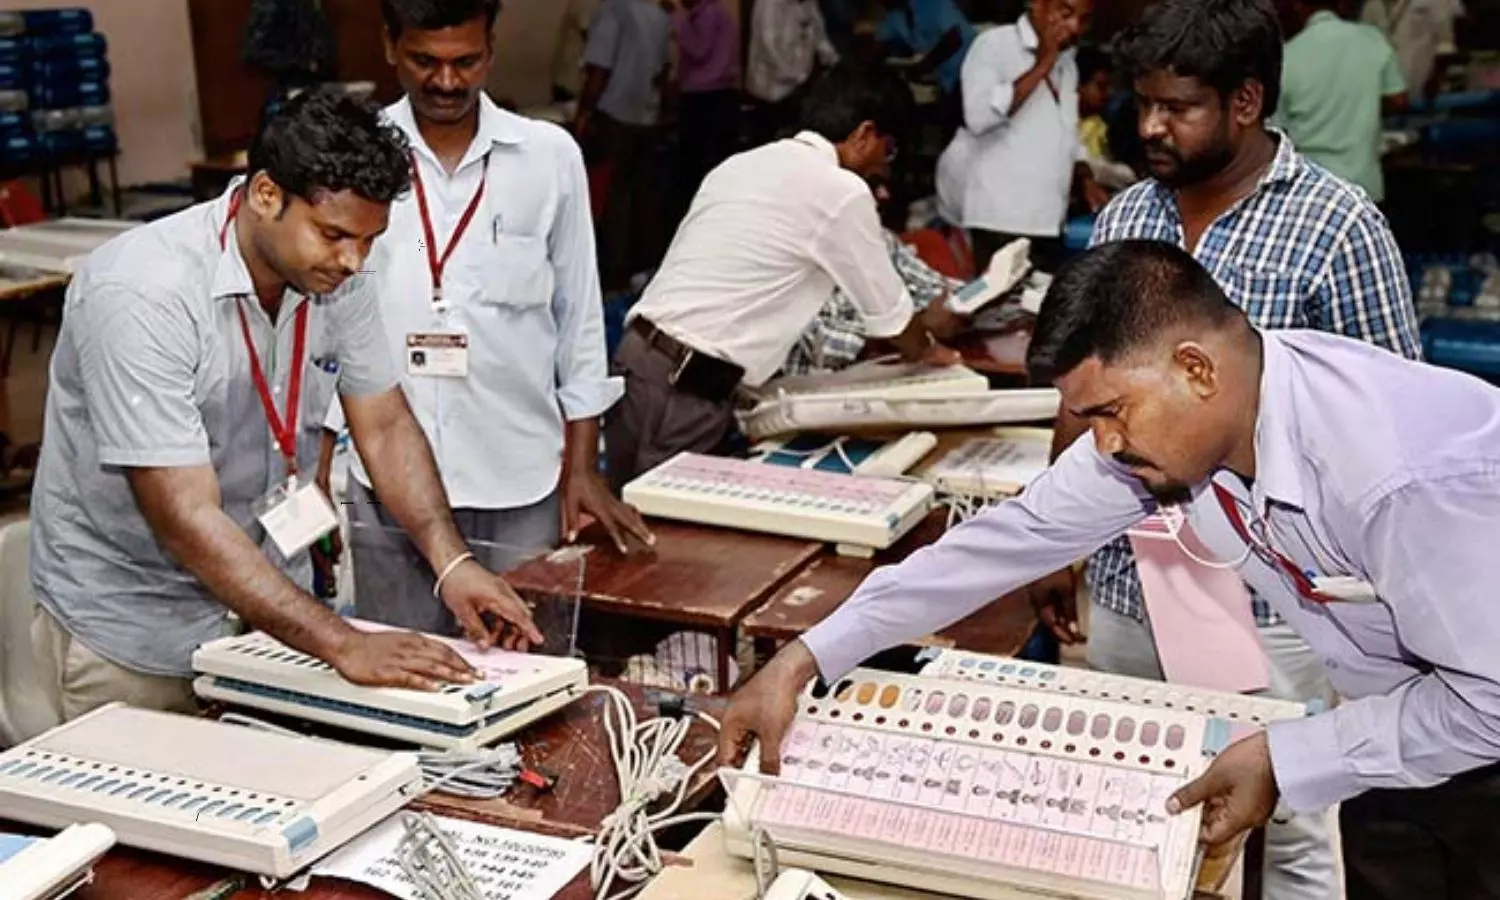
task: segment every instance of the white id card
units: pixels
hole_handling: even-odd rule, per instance
[[[289,559],[305,550],[337,527],[338,520],[329,500],[315,483],[293,480],[287,484],[277,488],[263,498],[255,507],[256,517],[283,556]]]
[[[435,377],[466,378],[469,372],[468,335],[457,332],[428,332],[424,333],[408,333],[406,340],[406,366],[408,375],[414,377]]]

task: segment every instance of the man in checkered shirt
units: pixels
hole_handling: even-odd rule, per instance
[[[1383,216],[1363,192],[1304,159],[1285,136],[1265,126],[1279,99],[1283,41],[1273,0],[1163,0],[1119,41],[1122,68],[1131,74],[1139,106],[1139,128],[1152,178],[1118,195],[1101,214],[1092,237],[1095,244],[1126,239],[1170,241],[1191,251],[1259,328],[1317,328],[1359,338],[1416,359],[1420,354],[1417,320],[1401,256]],[[1090,665],[1102,671],[1160,680],[1164,677],[1143,605],[1141,588],[1128,540],[1120,539],[1098,552],[1086,565],[1092,603],[1087,649]],[[1267,829],[1266,898],[1340,898],[1332,848],[1321,816],[1274,819]],[[1270,694],[1302,701],[1330,702],[1332,693],[1321,664],[1309,648],[1256,597],[1253,611],[1271,666]],[[1032,586],[1032,596],[1042,620],[1067,644],[1081,640],[1072,604],[1074,585],[1069,571]],[[1055,449],[1067,447],[1087,426],[1066,414],[1058,421]]]

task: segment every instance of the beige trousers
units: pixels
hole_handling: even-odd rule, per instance
[[[189,679],[142,674],[122,667],[101,657],[71,635],[48,611],[38,605],[31,627],[31,642],[40,680],[47,685],[58,723],[71,720],[108,703],[121,702],[131,706],[197,715],[199,707]]]

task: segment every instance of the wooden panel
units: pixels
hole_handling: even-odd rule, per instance
[[[599,610],[636,618],[718,629],[733,627],[787,579],[823,551],[823,544],[732,530],[655,520],[650,524],[658,540],[653,553],[623,557],[595,537],[585,564],[584,604]],[[516,589],[552,593],[577,571],[575,562],[554,564],[544,557],[526,563],[505,575]]]
[[[256,132],[271,81],[241,60],[242,33],[248,18],[251,0],[188,0],[204,151],[209,156],[228,154],[248,147]]]
[[[899,562],[917,550],[935,542],[944,532],[946,511],[934,511],[903,540],[871,561],[824,555],[786,583],[764,606],[747,616],[741,626],[746,636],[783,643],[800,636],[840,607],[876,567]],[[1025,595],[1019,591],[998,600],[952,626],[917,643],[1011,656],[1019,654],[1036,627],[1036,618]]]

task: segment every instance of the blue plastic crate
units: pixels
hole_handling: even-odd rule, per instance
[[[44,84],[34,83],[28,92],[33,110],[67,108],[101,106],[109,103],[111,99],[108,83],[104,81],[94,80],[93,81]]]
[[[1472,321],[1442,318],[1425,320],[1421,327],[1424,357],[1433,364],[1466,372],[1491,380],[1500,379],[1500,322]]]
[[[70,34],[35,36],[28,38],[30,55],[35,58],[45,58],[58,57],[67,58],[83,56],[103,57],[107,55],[107,40],[103,34],[96,32],[82,34]]]
[[[26,11],[22,13],[25,24],[26,31],[31,34],[63,35],[68,34],[86,34],[93,31],[94,23],[92,14],[89,9],[78,7],[67,7]]]
[[[106,58],[97,56],[60,56],[62,57],[34,58],[28,62],[31,77],[38,83],[53,82],[82,82],[107,80],[112,70]]]

